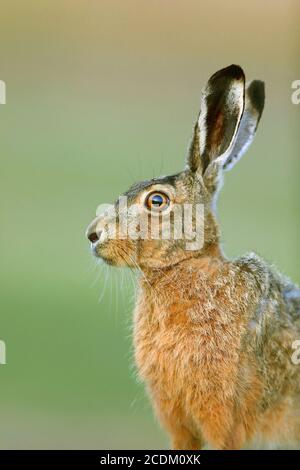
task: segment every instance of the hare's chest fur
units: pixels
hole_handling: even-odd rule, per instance
[[[235,306],[218,295],[217,287],[213,284],[209,286],[202,286],[197,290],[193,289],[193,298],[189,297],[189,292],[179,296],[174,293],[166,295],[164,302],[160,303],[153,302],[149,304],[148,296],[141,295],[136,308],[134,337],[136,361],[140,376],[148,385],[153,395],[159,400],[170,400],[170,403],[178,403],[185,408],[190,409],[189,402],[197,401],[198,407],[205,406],[205,402],[213,395],[218,394],[221,400],[223,394],[230,393],[230,388],[236,376],[239,357],[239,349],[243,327],[239,316],[235,316]]]

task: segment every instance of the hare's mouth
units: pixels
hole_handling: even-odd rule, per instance
[[[103,260],[106,264],[114,266],[128,266],[132,264],[132,260],[131,255],[128,254],[128,248],[124,246],[120,243],[122,241],[117,241],[109,240],[102,242],[99,240],[91,244],[91,249],[92,253],[95,257]]]
[[[118,264],[116,260],[107,253],[106,250],[102,249],[101,248],[101,243],[97,242],[92,244],[91,245],[91,249],[93,256],[102,260],[107,264],[113,266]]]
[[[97,240],[93,242],[92,241],[90,245],[92,254],[96,257],[102,257],[99,254],[98,250],[99,240]]]
[[[102,258],[105,261],[109,262],[110,258],[107,255],[107,251],[105,248],[106,243],[102,243],[99,239],[92,242],[91,243],[91,251],[94,256],[98,258]]]

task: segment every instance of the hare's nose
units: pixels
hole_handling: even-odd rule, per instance
[[[100,233],[98,234],[95,232],[91,232],[93,233],[87,234],[87,236],[91,243],[94,243],[98,241],[100,237]]]
[[[91,243],[93,243],[97,242],[100,238],[101,234],[101,230],[99,230],[99,227],[97,227],[99,220],[97,219],[95,219],[88,227],[86,231],[86,235],[88,239]]]

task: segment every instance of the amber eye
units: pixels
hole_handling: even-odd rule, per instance
[[[146,207],[150,210],[161,211],[165,209],[169,206],[170,202],[168,195],[162,192],[153,192],[148,195],[145,201],[145,203]]]

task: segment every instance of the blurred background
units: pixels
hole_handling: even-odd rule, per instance
[[[111,449],[166,448],[169,442],[153,416],[142,385],[138,383],[132,361],[131,320],[135,282],[125,270],[103,270],[91,256],[84,233],[99,203],[112,202],[136,180],[180,171],[198,107],[200,90],[212,73],[233,62],[242,65],[249,79],[258,78],[266,81],[266,108],[254,143],[242,161],[227,175],[219,203],[225,253],[233,258],[253,249],[270,260],[295,281],[300,282],[299,249],[299,107],[291,103],[291,82],[300,78],[298,38],[300,10],[297,0],[238,1],[154,0],[66,0],[28,1],[2,0],[0,10],[0,77],[7,85],[7,105],[0,105],[0,188],[1,192],[0,339],[6,342],[8,364],[0,366],[0,448],[90,448]]]

